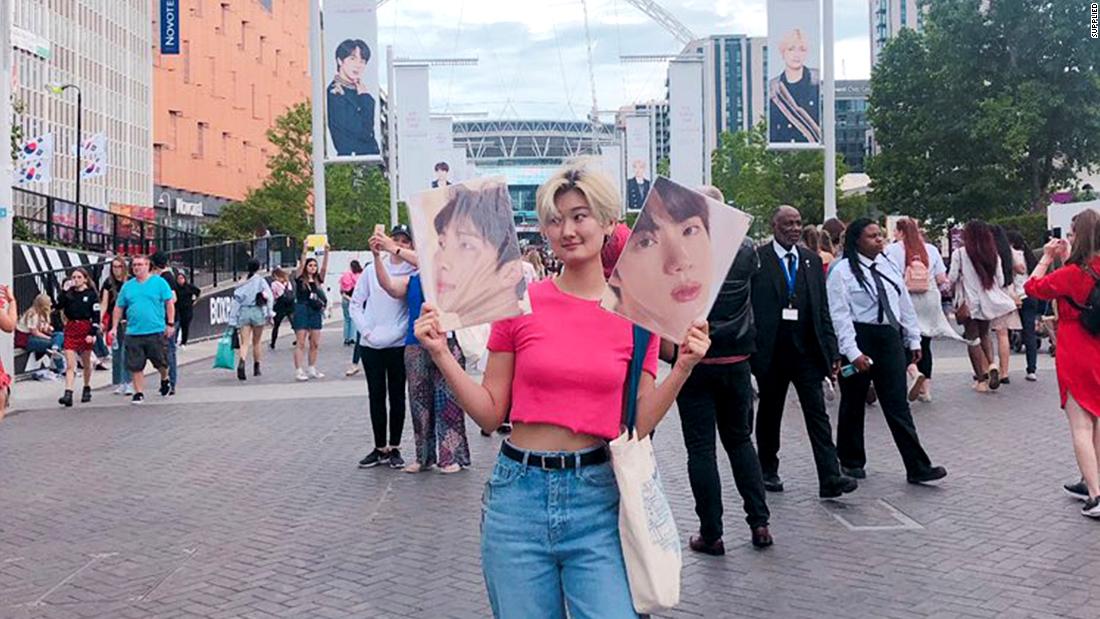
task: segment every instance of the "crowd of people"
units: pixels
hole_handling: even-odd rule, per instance
[[[347,376],[365,373],[373,444],[357,466],[455,474],[470,466],[467,416],[486,434],[510,427],[485,489],[482,517],[482,564],[493,612],[498,617],[543,616],[546,608],[568,608],[570,616],[635,617],[619,534],[618,491],[607,444],[619,436],[625,408],[637,408],[637,435],[650,436],[676,402],[688,458],[687,469],[700,526],[687,545],[698,554],[724,555],[723,505],[716,442],[726,450],[755,548],[773,545],[767,494],[785,492],[780,472],[780,428],[790,386],[796,392],[810,442],[821,499],[852,493],[869,474],[864,422],[868,406],[880,407],[911,484],[926,484],[948,476],[928,454],[918,434],[911,405],[933,400],[933,339],[955,341],[968,352],[975,392],[987,394],[1012,383],[1011,334],[1017,331],[1026,351],[1025,380],[1037,381],[1037,324],[1047,315],[1057,316],[1057,377],[1082,479],[1065,490],[1084,501],[1083,515],[1100,518],[1100,365],[1081,361],[1100,357],[1100,214],[1086,210],[1075,218],[1071,238],[1050,240],[1036,256],[1020,233],[977,221],[968,222],[947,261],[913,218],[898,219],[892,244],[879,223],[867,218],[805,226],[799,209],[783,204],[773,212],[770,240],[741,244],[706,320],[697,320],[680,342],[652,340],[640,347],[632,324],[599,306],[611,270],[630,233],[620,218],[621,199],[610,178],[581,162],[564,166],[537,190],[537,210],[545,247],[527,246],[522,261],[532,313],[494,322],[479,339],[477,327],[455,333],[442,329],[439,309],[426,302],[413,233],[405,226],[375,230],[370,240],[371,263],[354,262],[340,278],[343,344],[353,350]],[[186,316],[201,292],[167,269],[164,255],[114,260],[99,292],[86,271],[75,268],[56,303],[62,326],[53,325],[48,295],[19,318],[10,289],[0,289],[0,331],[19,331],[24,348],[63,351],[58,360],[67,377],[60,404],[73,407],[77,366],[84,369],[80,402],[90,401],[91,351],[102,337],[111,348],[115,390],[143,402],[145,365],[158,369],[162,397],[176,392],[176,326],[186,342]],[[289,317],[294,331],[295,381],[317,380],[329,255],[325,246],[320,262],[304,250],[293,274],[277,268],[269,279],[255,260],[234,292],[230,323],[238,331],[237,379],[261,375],[264,326],[273,325],[269,348],[275,348],[280,322]],[[411,416],[414,446],[405,460],[401,452],[406,410]],[[11,380],[0,367],[0,417]],[[835,434],[827,408],[840,392]],[[632,362],[643,370],[636,384],[626,381]],[[658,380],[658,358],[670,364],[671,370]],[[703,186],[699,191],[722,201],[719,190]],[[483,372],[480,382],[471,376],[475,363]]]

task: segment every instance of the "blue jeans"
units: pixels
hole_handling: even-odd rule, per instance
[[[1025,348],[1027,373],[1036,373],[1037,367],[1038,341],[1035,328],[1036,319],[1040,314],[1039,301],[1033,298],[1025,297],[1020,308],[1020,315],[1022,326],[1022,337]]]
[[[498,619],[565,619],[567,606],[571,619],[600,619],[637,618],[630,594],[618,529],[619,492],[610,464],[590,465],[575,469],[547,470],[519,463],[501,454],[484,491],[482,502],[481,547],[483,572],[494,616]]]
[[[350,309],[350,301],[347,299],[342,297],[343,325],[343,342],[358,341],[355,327],[351,318]]]
[[[177,345],[175,337],[166,338],[166,346],[169,370],[168,374],[170,383],[173,389],[177,386],[178,367],[177,366]]]
[[[48,338],[30,335],[25,350],[33,354],[42,355],[47,354],[51,348],[60,351],[63,349],[63,333],[59,332]],[[63,355],[58,355],[53,358],[52,363],[53,370],[57,373],[64,373],[65,369],[65,361]]]
[[[119,327],[116,336],[112,349],[112,385],[117,386],[126,384],[131,381],[131,376],[126,367],[125,340],[125,325]]]

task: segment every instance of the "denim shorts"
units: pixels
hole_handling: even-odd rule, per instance
[[[237,327],[252,326],[264,326],[267,321],[267,317],[265,308],[253,305],[241,307],[238,315],[237,322]]]
[[[323,326],[323,314],[322,310],[316,309],[305,303],[296,303],[292,319],[292,327],[294,331],[309,330],[321,330]]]
[[[636,619],[628,583],[618,529],[619,492],[611,465],[607,463],[562,470],[544,470],[500,455],[483,493],[481,551],[484,576],[494,616],[498,619],[564,619],[567,613],[573,619]],[[530,452],[539,455],[559,455],[563,452]]]

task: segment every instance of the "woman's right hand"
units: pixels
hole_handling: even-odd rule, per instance
[[[1055,238],[1048,241],[1044,247],[1044,256],[1053,260],[1064,257],[1066,252],[1066,240]]]
[[[423,348],[432,355],[441,354],[447,351],[447,340],[446,333],[442,330],[439,319],[439,313],[435,306],[425,303],[422,307],[420,315],[414,326],[414,333]]]

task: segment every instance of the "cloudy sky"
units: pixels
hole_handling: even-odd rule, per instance
[[[592,107],[582,0],[389,0],[379,11],[379,48],[392,43],[398,57],[478,57],[477,67],[432,67],[432,113],[487,113],[489,118],[521,118],[564,119],[583,118]],[[620,54],[673,54],[683,49],[676,39],[626,0],[587,0],[595,66],[596,97],[600,110],[613,110],[624,104],[664,97],[665,64],[621,64]],[[766,34],[765,0],[657,0],[698,36],[714,34],[745,34],[758,37]],[[835,0],[837,79],[863,79],[869,77],[868,0]]]

